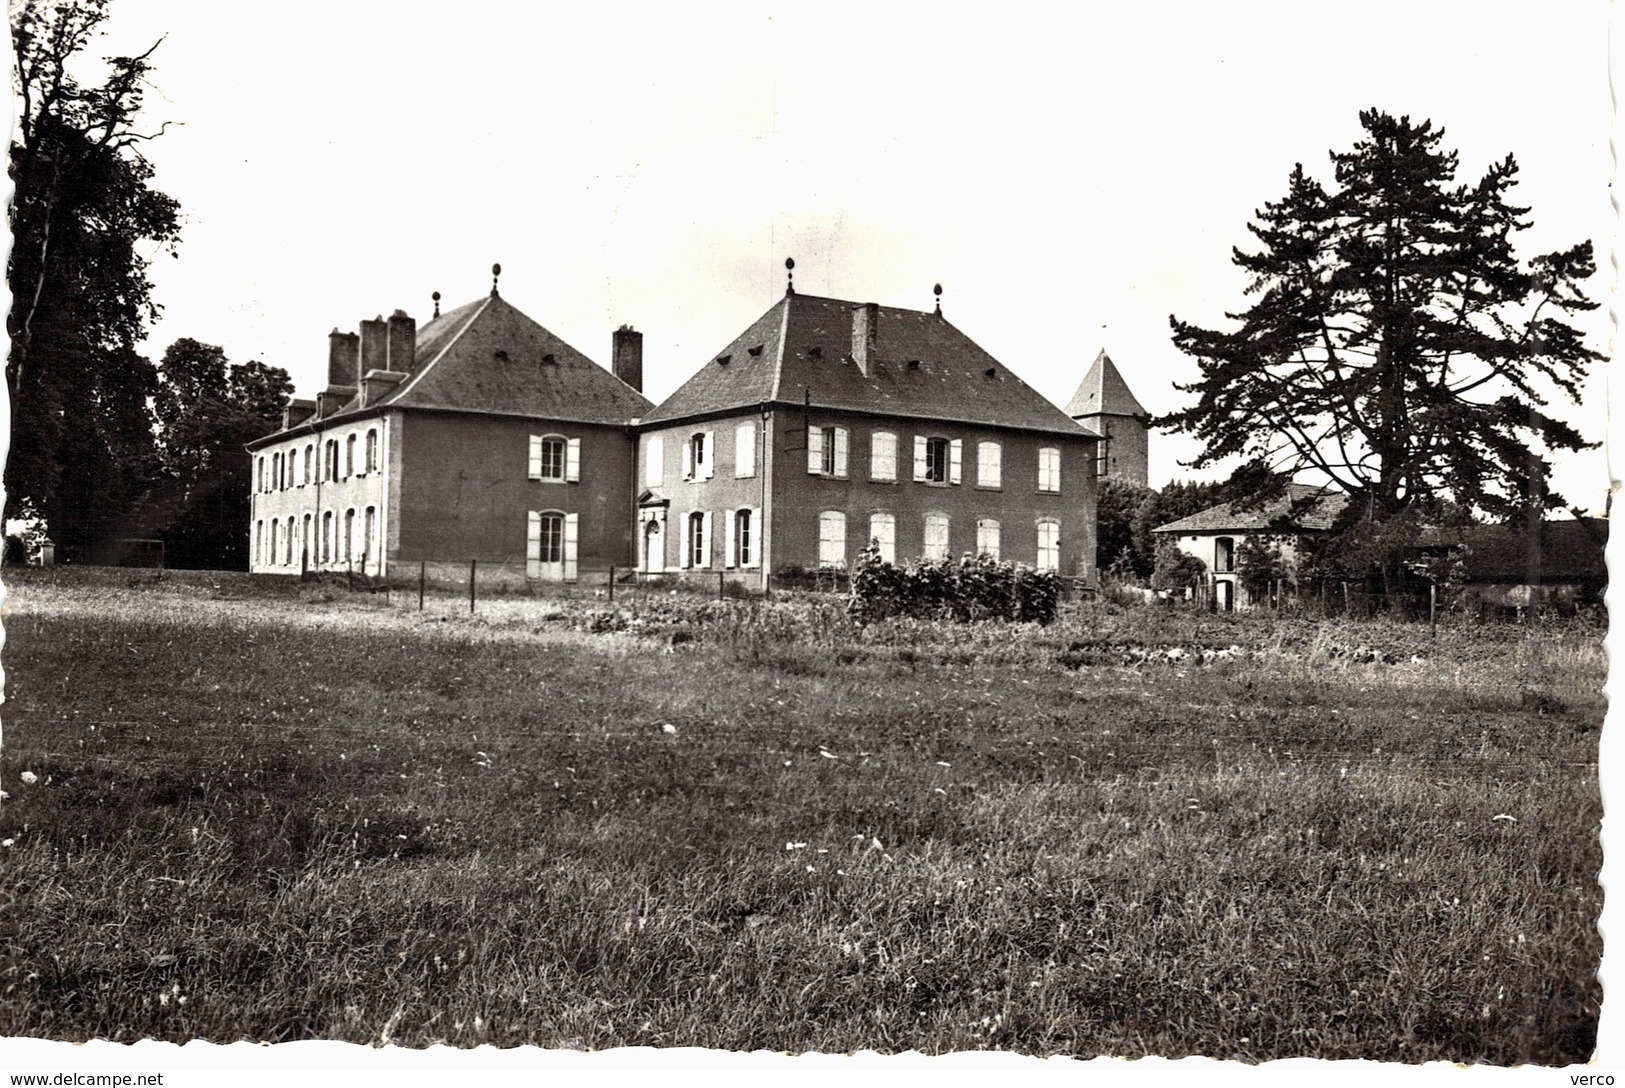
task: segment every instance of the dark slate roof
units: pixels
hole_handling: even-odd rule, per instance
[[[367,413],[390,408],[422,408],[590,423],[624,424],[644,414],[652,405],[648,399],[501,298],[494,294],[447,311],[417,330],[413,367],[408,377],[364,408]],[[319,421],[324,425],[363,410],[358,397]]]
[[[1609,529],[1607,518],[1578,518],[1543,522],[1540,528],[1538,544],[1532,548],[1532,535],[1526,527],[1498,526],[1480,526],[1469,529],[1465,535],[1467,550],[1465,564],[1468,580],[1523,582],[1534,572],[1542,582],[1573,580],[1588,581],[1607,581],[1605,552]]]
[[[753,408],[765,402],[801,403],[805,395],[815,407],[1097,437],[1034,390],[939,314],[879,306],[875,342],[867,375],[851,360],[853,315],[864,304],[799,294],[787,294],[643,419],[647,425]]]
[[[1092,415],[1101,414],[1146,418],[1148,414],[1131,392],[1127,384],[1105,351],[1101,350],[1065,409],[1066,414],[1075,418]]]
[[[1282,495],[1262,503],[1224,503],[1205,509],[1187,517],[1155,528],[1155,533],[1177,533],[1278,531],[1279,522],[1295,508],[1300,512],[1291,521],[1292,528],[1308,531],[1327,530],[1348,499],[1345,495],[1320,485],[1290,483]]]

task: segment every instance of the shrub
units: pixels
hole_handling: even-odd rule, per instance
[[[1054,571],[1038,571],[1021,563],[1001,562],[984,554],[974,558],[967,554],[958,561],[922,559],[906,568],[882,560],[876,540],[862,550],[851,571],[848,613],[861,622],[899,616],[933,620],[952,619],[961,622],[993,620],[1047,624],[1054,620],[1060,603],[1060,578]]]

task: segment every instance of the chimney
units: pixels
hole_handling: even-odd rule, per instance
[[[358,385],[361,376],[372,370],[388,370],[388,323],[380,316],[370,320],[363,320],[360,325],[360,355],[358,371],[348,384]]]
[[[612,373],[641,394],[643,371],[642,359],[643,353],[643,334],[635,330],[629,325],[623,325],[613,333],[612,362]]]
[[[357,381],[359,366],[359,337],[353,333],[343,333],[335,328],[330,334],[330,348],[328,385],[336,387],[353,387]]]
[[[315,401],[303,399],[293,399],[284,407],[282,429],[285,430],[303,423],[313,415],[317,406]]]
[[[853,310],[853,317],[851,356],[863,374],[868,375],[872,364],[878,327],[878,304],[867,303]]]
[[[387,321],[387,341],[386,366],[389,371],[407,373],[413,369],[415,356],[416,321],[398,308]]]

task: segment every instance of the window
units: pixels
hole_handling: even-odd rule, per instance
[[[263,563],[264,521],[257,521],[255,525],[254,540],[254,561],[256,565]]]
[[[924,545],[923,554],[925,558],[938,560],[947,558],[949,553],[949,518],[946,513],[933,512],[925,514],[924,523]]]
[[[268,558],[269,563],[273,565],[278,562],[279,522],[277,519],[271,519],[270,526],[269,555]]]
[[[288,516],[286,526],[286,563],[291,564],[296,563],[296,520],[295,516]]]
[[[976,545],[978,554],[987,556],[997,561],[1000,557],[1000,525],[997,520],[989,519],[978,519],[976,526]]]
[[[1214,569],[1215,573],[1230,573],[1234,571],[1234,540],[1230,537],[1220,537],[1215,540],[1215,550]]]
[[[313,455],[314,449],[313,445],[308,445],[304,448],[303,463],[303,474],[300,486],[304,486],[310,484],[312,480]]]
[[[664,474],[663,465],[663,438],[658,435],[650,435],[648,441],[645,452],[645,486],[652,488],[662,486]]]
[[[353,508],[345,510],[343,530],[343,556],[347,563],[353,561],[354,555],[354,528],[355,512]]]
[[[754,548],[755,544],[753,515],[754,511],[750,508],[743,508],[733,512],[730,524],[731,539],[728,548],[728,565],[743,568],[753,565]]]
[[[1038,450],[1038,491],[1056,493],[1060,492],[1060,449],[1045,447]]]
[[[711,516],[707,511],[696,511],[689,514],[682,522],[682,566],[686,568],[705,568],[710,566],[710,538]]]
[[[367,431],[365,453],[365,472],[370,473],[377,472],[379,467],[379,439],[376,428],[371,428]]]
[[[942,484],[957,484],[961,482],[962,441],[957,439],[951,440],[938,437],[915,436],[915,481]]]
[[[365,509],[362,562],[364,566],[375,559],[376,508],[370,506]]]
[[[684,447],[684,479],[690,481],[709,479],[713,476],[712,452],[714,448],[711,431],[693,433]]]
[[[355,474],[355,461],[356,435],[352,433],[347,437],[345,445],[345,477],[349,478]]]
[[[296,449],[290,449],[284,456],[284,487],[291,490],[295,484],[295,469]]]
[[[529,442],[529,478],[557,482],[578,482],[580,473],[580,440],[556,435],[540,436],[532,435]]]
[[[275,453],[272,459],[272,490],[278,490],[281,488],[283,455],[280,453]]]
[[[755,437],[756,431],[755,422],[739,424],[736,428],[735,437],[735,478],[753,477],[755,473]]]
[[[819,514],[819,544],[818,559],[820,567],[844,567],[846,563],[846,517],[844,513],[836,511],[827,511]]]
[[[887,432],[874,432],[871,437],[871,448],[870,475],[872,480],[881,481],[896,481],[897,435]]]
[[[847,477],[848,447],[848,429],[840,427],[809,427],[808,432],[808,473],[838,477]]]
[[[1037,568],[1041,570],[1054,571],[1060,568],[1059,523],[1052,519],[1041,519],[1037,524]]]
[[[333,512],[329,510],[323,513],[322,523],[320,553],[322,563],[331,562],[333,549]]]
[[[531,511],[528,515],[526,562],[526,577],[560,581],[575,581],[577,576],[578,529],[578,515],[574,513],[567,514],[556,511]]]
[[[265,459],[263,455],[256,459],[256,489],[262,493],[265,489]]]
[[[312,550],[312,534],[313,522],[312,515],[307,513],[303,516],[301,538],[301,565],[303,566],[310,562],[314,557]]]
[[[895,516],[889,513],[877,513],[870,516],[869,538],[877,543],[880,559],[889,564],[895,564]]]
[[[334,483],[339,480],[339,444],[337,439],[331,439],[326,442],[327,452],[326,456],[327,470],[327,478]]]
[[[998,442],[982,441],[977,445],[977,486],[984,488],[999,488],[1001,484],[1001,446]]]

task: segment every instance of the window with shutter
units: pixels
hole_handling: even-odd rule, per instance
[[[936,560],[947,558],[949,553],[949,518],[946,513],[930,512],[924,516],[924,544],[923,553],[925,558]]]
[[[819,514],[819,566],[829,568],[840,568],[846,566],[846,515],[841,511],[827,511]]]
[[[949,483],[951,470],[951,450],[954,444],[941,437],[931,437],[916,440],[918,444],[923,444],[924,456],[924,475],[919,474],[918,454],[921,446],[917,444],[917,478],[929,483]]]
[[[948,482],[955,485],[960,484],[962,475],[962,458],[963,444],[962,440],[954,439],[949,444],[949,475]]]
[[[1037,524],[1037,569],[1042,570],[1058,570],[1060,565],[1059,522],[1053,519],[1040,519]]]
[[[565,473],[564,479],[568,482],[580,482],[580,438],[569,438],[566,444]]]
[[[889,564],[896,564],[895,533],[895,516],[889,513],[874,513],[870,519],[870,539],[877,543],[880,559]]]
[[[756,428],[755,423],[743,423],[736,426],[735,439],[735,478],[753,477],[755,473],[755,440]]]
[[[929,478],[930,469],[929,442],[925,436],[914,436],[914,481],[919,482],[926,482]]]
[[[979,519],[977,523],[977,551],[979,555],[985,555],[997,561],[1000,557],[1000,526],[998,520],[988,519]]]
[[[980,441],[977,446],[977,487],[996,489],[1001,487],[1001,463],[1002,451],[999,443],[990,441]]]
[[[896,477],[897,435],[887,432],[874,432],[871,437],[870,478],[877,481],[894,481]]]
[[[809,427],[807,434],[807,471],[811,474],[823,474],[831,470],[826,467],[825,455],[826,451],[826,438],[825,429],[821,427]]]
[[[1045,447],[1039,449],[1038,491],[1057,494],[1060,490],[1060,452],[1058,448]]]

